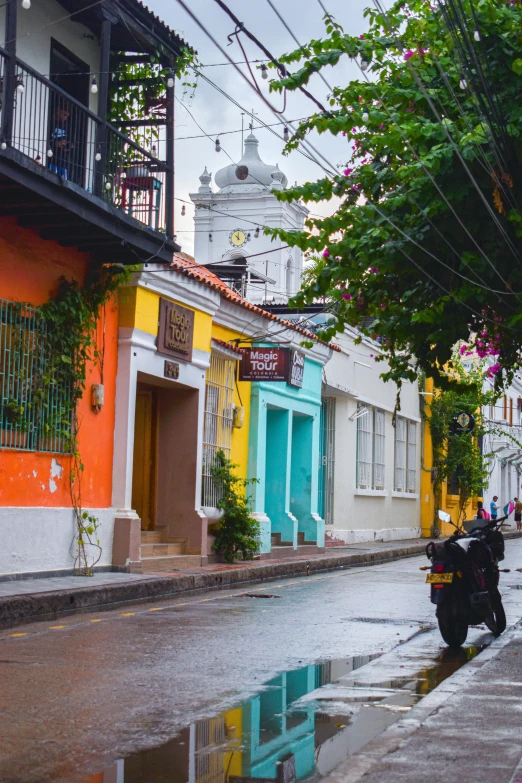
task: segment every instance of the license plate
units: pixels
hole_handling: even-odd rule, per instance
[[[426,582],[432,584],[441,584],[452,583],[454,574],[451,572],[449,573],[431,573],[427,574],[426,578]]]

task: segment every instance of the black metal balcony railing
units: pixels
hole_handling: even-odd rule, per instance
[[[26,64],[16,58],[15,85],[13,97],[12,120],[6,130],[5,121],[2,141],[34,161],[121,210],[154,231],[164,232],[167,228],[166,201],[167,165],[92,111]],[[2,85],[2,103],[6,105],[12,96],[5,94],[4,84],[8,54],[0,48],[0,78]]]

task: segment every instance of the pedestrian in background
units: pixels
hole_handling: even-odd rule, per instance
[[[490,510],[491,518],[492,520],[496,520],[499,507],[501,506],[497,505],[498,498],[499,497],[495,495],[492,500],[490,504]]]
[[[486,518],[485,513],[483,506],[483,502],[478,500],[477,505],[477,513],[475,517],[475,519],[484,519]]]
[[[515,497],[514,500],[515,505],[514,508],[514,517],[517,527],[518,531],[522,530],[522,502]]]

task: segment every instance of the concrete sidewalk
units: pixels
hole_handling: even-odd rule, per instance
[[[321,783],[438,783],[451,780],[461,783],[517,783],[522,780],[522,623],[518,624],[429,694],[401,720],[344,762]]]
[[[298,556],[282,560],[255,561],[231,565],[215,565],[168,573],[149,574],[99,573],[91,577],[70,576],[0,582],[0,625],[11,624],[51,618],[80,611],[127,602],[171,597],[177,594],[199,590],[221,589],[243,583],[309,575],[321,572],[358,566],[371,565],[424,553],[428,539],[387,542],[371,542],[343,547],[333,547],[323,554]]]

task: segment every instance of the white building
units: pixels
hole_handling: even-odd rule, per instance
[[[490,456],[487,461],[489,476],[487,484],[484,489],[484,506],[488,512],[494,495],[498,496],[499,514],[502,515],[502,508],[515,497],[520,498],[522,491],[522,444],[522,418],[522,373],[517,372],[511,384],[506,391],[494,405],[487,406],[483,412],[486,428],[492,431],[484,437],[483,453]]]
[[[325,518],[327,539],[348,543],[415,538],[420,537],[420,475],[421,425],[418,384],[403,383],[400,400],[401,408],[394,427],[393,418],[397,389],[394,383],[384,381],[379,377],[386,369],[386,363],[374,361],[380,350],[378,343],[366,338],[359,344],[355,344],[358,331],[347,328],[344,334],[334,340],[341,352],[334,352],[324,371],[323,385],[322,449],[320,457],[323,467],[323,507],[318,510]]]
[[[210,268],[250,301],[257,304],[265,302],[283,303],[298,290],[302,271],[302,253],[300,249],[287,247],[283,242],[263,235],[263,226],[293,230],[302,230],[308,210],[300,203],[285,203],[278,201],[272,191],[287,188],[287,179],[277,166],[264,163],[259,156],[257,138],[251,133],[245,140],[244,155],[237,165],[232,163],[218,171],[214,179],[218,190],[214,192],[211,186],[212,175],[205,169],[199,179],[201,184],[197,193],[189,194],[195,205],[195,259],[202,265],[213,264]]]

